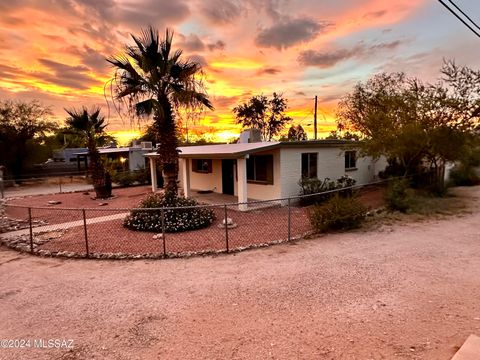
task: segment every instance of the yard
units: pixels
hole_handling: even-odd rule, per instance
[[[45,234],[34,227],[34,233],[39,233],[36,238],[51,238],[37,248],[44,251],[77,253],[82,256],[86,254],[86,249],[82,208],[87,208],[85,213],[88,223],[87,228],[90,254],[127,254],[137,256],[148,254],[155,256],[161,256],[165,253],[178,255],[222,251],[226,249],[226,233],[221,224],[225,217],[225,212],[222,206],[212,208],[216,216],[214,223],[206,229],[165,235],[165,240],[153,237],[154,233],[130,230],[122,226],[123,220],[128,212],[128,208],[137,207],[140,200],[150,192],[150,188],[144,186],[114,190],[116,197],[110,200],[91,200],[92,193],[82,192],[63,194],[33,196],[11,200],[7,203],[14,205],[32,206],[32,219],[47,225],[49,229]],[[271,207],[244,212],[238,211],[236,206],[232,206],[227,209],[227,216],[234,221],[235,227],[228,231],[228,249],[241,249],[248,247],[288,240],[288,208],[272,202]],[[308,216],[308,209],[304,207],[292,207],[290,233],[293,239],[312,232]],[[361,195],[362,201],[371,208],[377,208],[383,204],[381,188],[364,189]],[[7,207],[6,212],[9,217],[28,221],[28,208]],[[60,201],[58,205],[47,205],[50,200]],[[24,235],[28,235],[28,230],[23,230]],[[102,202],[106,206],[99,206]],[[70,225],[73,221],[75,226]]]
[[[342,233],[237,254],[161,261],[100,261],[39,258],[0,248],[0,271],[2,310],[0,317],[0,339],[73,339],[73,349],[0,349],[0,359],[253,359],[450,359],[470,333],[480,334],[480,253],[479,210],[480,187],[459,190],[463,197],[471,199],[470,210],[458,215],[417,222],[396,222],[371,229]]]

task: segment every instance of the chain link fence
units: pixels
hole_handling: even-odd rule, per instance
[[[0,241],[10,247],[40,255],[93,258],[155,258],[189,256],[195,254],[209,254],[236,251],[299,239],[313,233],[309,218],[309,207],[300,205],[305,198],[319,195],[313,194],[282,199],[215,205],[197,205],[196,209],[209,209],[214,214],[213,221],[206,227],[195,230],[179,232],[166,231],[165,216],[168,211],[184,211],[186,207],[172,208],[141,209],[135,208],[87,208],[31,207],[6,204],[5,211],[8,218],[15,219],[14,224],[0,235]],[[145,221],[156,221],[157,232],[133,230],[125,226],[125,220],[129,214],[136,211],[146,212]],[[325,195],[348,190],[367,188],[363,185],[323,192],[320,194]],[[367,184],[371,186],[379,183]]]

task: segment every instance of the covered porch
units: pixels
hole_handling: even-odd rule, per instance
[[[247,202],[252,201],[249,197],[249,188],[247,182],[247,161],[252,153],[266,150],[276,147],[278,143],[242,143],[236,144],[193,146],[179,148],[179,178],[180,186],[185,197],[192,197],[202,202],[219,204],[230,203],[238,203],[238,209],[242,211],[248,210]],[[152,181],[152,191],[157,191],[156,180],[157,175],[155,171],[158,154],[150,153],[145,156],[149,157]]]

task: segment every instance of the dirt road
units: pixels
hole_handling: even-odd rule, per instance
[[[480,335],[480,208],[470,214],[418,223],[397,224],[374,230],[330,235],[317,239],[225,256],[153,261],[103,261],[43,259],[0,248],[0,339],[31,339],[31,348],[0,350],[0,359],[441,359],[449,359],[471,332]],[[48,348],[48,339],[73,340],[73,349]],[[478,200],[480,190],[478,186],[467,191]],[[47,347],[34,349],[33,339]]]

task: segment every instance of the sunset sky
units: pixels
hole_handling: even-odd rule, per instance
[[[125,140],[138,130],[138,125],[126,118],[120,119],[111,106],[109,111],[104,95],[104,84],[114,73],[105,60],[107,56],[122,53],[124,43],[130,42],[129,33],[139,33],[141,28],[150,25],[157,27],[162,34],[167,26],[175,30],[175,46],[184,49],[185,56],[192,57],[203,64],[206,76],[207,91],[216,109],[205,113],[189,127],[190,134],[208,133],[217,140],[227,140],[238,134],[239,128],[235,125],[231,110],[235,105],[253,95],[280,92],[289,100],[289,112],[296,124],[301,124],[308,132],[312,131],[314,96],[319,96],[319,128],[323,135],[334,127],[335,107],[340,97],[351,89],[355,83],[381,71],[404,71],[427,80],[437,80],[443,58],[455,58],[458,64],[480,68],[480,40],[435,0],[306,0],[302,1],[286,0],[126,0],[0,0],[0,99],[37,99],[52,107],[58,121],[65,119],[64,108],[100,105],[109,120],[109,130]],[[457,4],[476,20],[480,22],[480,1],[458,0]]]

